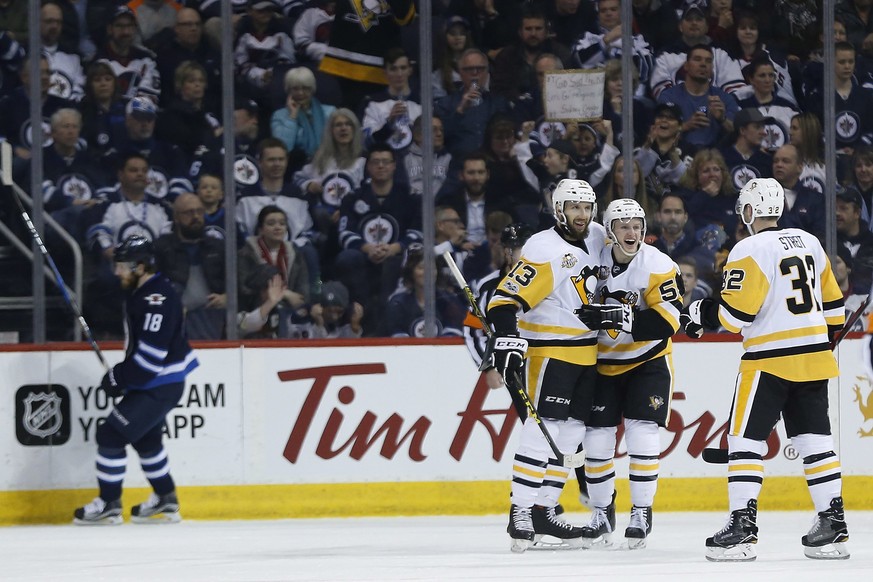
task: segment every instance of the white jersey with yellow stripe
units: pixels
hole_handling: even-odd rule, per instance
[[[522,311],[518,323],[519,335],[529,341],[528,356],[550,358],[582,365],[595,365],[597,356],[596,333],[582,324],[575,312],[583,304],[594,303],[601,253],[607,239],[605,229],[599,224],[593,222],[583,243],[573,244],[562,237],[555,228],[534,234],[523,247],[520,260],[502,280],[488,305],[489,309],[509,305]]]
[[[725,264],[718,319],[726,329],[743,335],[745,352],[740,365],[740,371],[760,370],[790,381],[812,381],[838,376],[838,366],[829,346],[828,330],[838,329],[845,321],[842,294],[832,271],[829,259],[815,236],[800,229],[767,229],[737,243],[730,253]]]
[[[680,327],[679,319],[682,302],[681,275],[678,265],[667,255],[649,244],[642,244],[639,251],[628,264],[616,263],[613,254],[613,244],[603,249],[601,261],[602,265],[597,295],[601,304],[628,304],[634,307],[638,318],[641,311],[653,310],[672,327],[674,333]],[[670,337],[647,340],[635,340],[632,334],[613,330],[604,330],[599,333],[598,371],[605,375],[617,375],[655,358],[672,353],[672,342]]]

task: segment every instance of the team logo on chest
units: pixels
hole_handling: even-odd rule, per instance
[[[161,306],[166,299],[166,296],[158,293],[152,293],[144,298],[148,303],[149,305],[154,306]]]

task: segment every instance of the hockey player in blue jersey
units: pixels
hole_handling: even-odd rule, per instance
[[[122,523],[122,484],[126,470],[126,447],[129,443],[138,453],[142,468],[154,491],[148,500],[132,508],[131,518],[134,523],[175,522],[180,521],[179,506],[166,452],[162,443],[162,432],[166,414],[176,406],[183,393],[186,375],[199,365],[188,343],[181,300],[170,282],[155,270],[154,250],[150,241],[142,236],[130,236],[115,248],[115,273],[127,295],[125,306],[126,351],[124,360],[109,370],[99,385],[110,397],[121,397],[96,433],[97,450],[96,469],[100,495],[90,503],[74,511],[74,523],[80,525],[114,525]]]

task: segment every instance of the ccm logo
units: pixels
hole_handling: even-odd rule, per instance
[[[545,398],[546,402],[550,403],[565,404],[569,405],[570,404],[570,400],[565,398],[553,396],[549,396]]]
[[[513,338],[498,338],[495,343],[495,348],[503,349],[507,349],[526,350],[528,346],[528,342],[526,340]]]

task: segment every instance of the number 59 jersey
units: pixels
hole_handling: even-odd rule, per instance
[[[744,352],[739,371],[764,371],[790,381],[808,381],[825,379],[837,376],[839,372],[835,358],[830,350],[828,332],[838,330],[845,321],[842,295],[827,256],[816,236],[799,229],[765,230],[737,243],[730,253],[724,268],[719,317],[721,324],[728,330],[743,335]]]
[[[575,313],[583,303],[589,304],[594,302],[601,253],[606,241],[605,229],[600,224],[592,223],[584,243],[573,244],[564,239],[554,228],[534,234],[523,247],[521,257],[515,266],[500,282],[488,306],[489,311],[506,305],[522,311],[518,323],[519,335],[529,341],[528,356],[550,358],[581,365],[595,365],[597,356],[597,331],[588,330]]]
[[[633,334],[612,330],[604,330],[599,333],[598,372],[608,376],[621,374],[647,361],[672,353],[672,336],[680,327],[679,319],[684,288],[679,267],[670,257],[653,246],[642,244],[640,250],[628,264],[616,263],[613,256],[613,245],[609,244],[602,252],[601,269],[598,284],[598,302],[606,304],[628,304],[635,308],[634,333],[647,339],[636,339]]]

